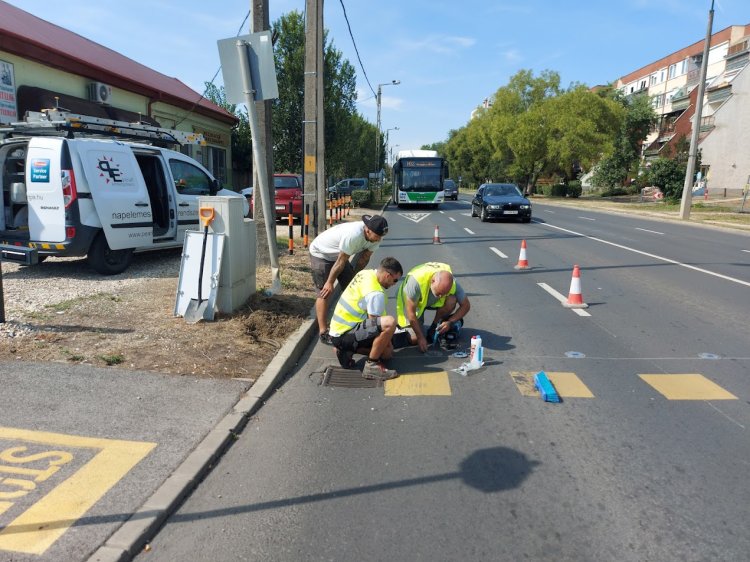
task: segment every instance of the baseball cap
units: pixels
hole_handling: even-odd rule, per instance
[[[383,216],[379,215],[372,216],[370,215],[364,215],[362,220],[366,226],[376,234],[380,236],[384,236],[388,231],[388,224],[386,220]]]

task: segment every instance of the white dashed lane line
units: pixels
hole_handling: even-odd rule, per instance
[[[509,257],[495,247],[490,247],[491,252],[492,251],[500,257],[506,259]]]
[[[578,218],[585,220],[594,221],[596,221],[596,219],[594,218],[579,216]]]
[[[662,232],[655,231],[637,227],[634,228],[637,230],[639,230],[645,232],[661,235],[664,235],[664,233]]]
[[[450,218],[448,219],[454,222],[456,222],[456,219],[452,217],[448,217]]]
[[[472,235],[475,235],[475,233],[471,230],[468,228],[464,228],[464,230],[468,233]]]

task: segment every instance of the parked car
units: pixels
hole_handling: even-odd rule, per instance
[[[288,217],[290,208],[290,202],[292,205],[292,214],[296,217],[302,217],[303,213],[303,197],[302,180],[301,176],[294,174],[274,174],[275,202],[276,219],[284,219]]]
[[[350,195],[353,190],[364,190],[368,189],[368,178],[348,178],[340,181],[334,185],[329,187],[328,190],[329,194],[344,195]]]
[[[482,222],[497,218],[507,218],[518,219],[526,223],[530,222],[532,215],[531,204],[528,199],[524,197],[520,189],[514,184],[490,183],[480,185],[472,201],[471,212],[472,217],[479,216]]]
[[[456,201],[458,198],[458,188],[454,180],[450,179],[444,179],[444,188],[445,200],[451,199]]]

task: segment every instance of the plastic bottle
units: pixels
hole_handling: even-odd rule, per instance
[[[481,362],[482,358],[481,356],[482,354],[482,343],[481,336],[477,335],[471,337],[470,356],[469,361],[474,363],[476,355],[476,362]]]

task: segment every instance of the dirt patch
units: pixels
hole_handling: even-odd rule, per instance
[[[293,256],[285,254],[279,257],[283,291],[275,296],[264,296],[262,289],[270,286],[270,268],[258,268],[257,285],[259,290],[242,309],[231,315],[219,315],[214,322],[186,323],[183,318],[173,316],[179,269],[179,251],[166,259],[176,260],[176,274],[144,279],[119,289],[73,298],[35,310],[13,310],[6,314],[6,335],[0,334],[0,360],[49,361],[69,362],[186,375],[257,378],[287,338],[310,316],[315,294],[310,275],[308,251],[297,246]]]

